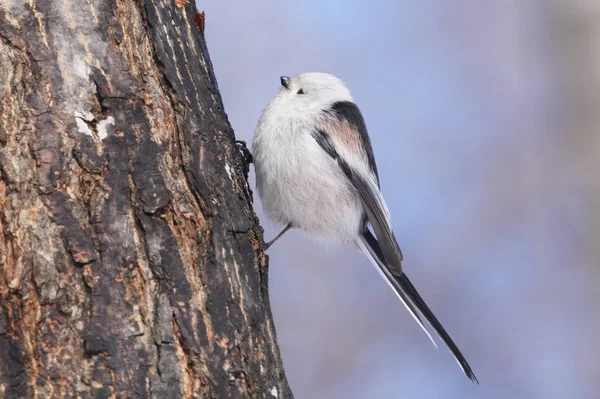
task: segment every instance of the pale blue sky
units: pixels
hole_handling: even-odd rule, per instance
[[[545,398],[592,398],[600,388],[599,343],[598,339],[600,286],[592,259],[584,183],[568,173],[573,156],[564,145],[568,137],[560,130],[562,102],[560,78],[543,1],[507,2],[502,0],[340,1],[283,2],[260,0],[198,3],[207,14],[206,37],[227,112],[238,137],[250,141],[260,112],[278,88],[279,76],[319,70],[337,75],[347,82],[366,119],[397,238],[406,256],[405,270],[468,359],[482,385],[476,387],[467,380],[443,346],[435,350],[364,256],[348,248],[315,242],[291,232],[269,251],[271,300],[286,372],[296,398]],[[280,229],[264,218],[258,198],[254,203],[268,240]]]

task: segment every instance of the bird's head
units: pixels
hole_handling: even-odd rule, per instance
[[[307,116],[321,112],[330,109],[334,103],[342,101],[353,101],[352,95],[342,80],[332,75],[325,73],[312,72],[300,74],[292,77],[283,76],[280,78],[281,84],[281,88],[271,103],[270,106],[272,110],[283,115],[294,116]]]

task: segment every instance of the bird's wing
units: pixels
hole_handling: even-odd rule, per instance
[[[419,311],[453,354],[466,376],[477,383],[477,380],[465,358],[443,327],[418,293],[402,269],[403,256],[393,232],[389,211],[379,189],[379,181],[372,149],[363,118],[357,106],[351,102],[339,102],[334,105],[323,120],[312,133],[314,138],[323,150],[336,161],[351,185],[357,190],[364,208],[366,220],[371,226],[376,236],[374,237],[365,225],[357,244],[392,288],[411,314],[435,345],[435,343],[419,317]]]
[[[332,105],[331,109],[325,112],[325,116],[314,131],[313,136],[318,143],[330,156],[334,158],[348,179],[358,192],[364,205],[365,215],[372,227],[379,241],[390,271],[397,276],[402,274],[401,262],[403,257],[392,230],[390,214],[379,188],[379,181],[376,164],[366,126],[360,110],[353,102],[341,101]]]

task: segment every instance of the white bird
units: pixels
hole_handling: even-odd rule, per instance
[[[252,145],[258,191],[267,215],[287,227],[267,244],[267,248],[291,228],[297,228],[314,237],[337,240],[362,251],[370,260],[404,304],[412,316],[435,344],[421,319],[421,314],[453,354],[466,376],[474,382],[478,382],[470,366],[458,348],[416,290],[402,269],[403,256],[393,232],[389,212],[379,188],[379,179],[374,156],[363,117],[346,85],[337,77],[323,73],[306,73],[291,77],[281,77],[281,88],[264,110],[258,123]]]

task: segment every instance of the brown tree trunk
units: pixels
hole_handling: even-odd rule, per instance
[[[550,25],[555,33],[550,39],[555,49],[554,60],[558,70],[558,77],[562,83],[561,93],[564,108],[560,110],[566,124],[556,128],[565,139],[558,144],[568,157],[569,164],[565,172],[569,174],[569,180],[576,178],[586,191],[585,196],[590,201],[592,211],[589,216],[591,227],[591,237],[589,237],[590,264],[598,264],[600,260],[600,205],[600,136],[600,25],[598,21],[600,14],[600,3],[596,0],[587,0],[571,1],[553,0],[544,4],[550,16]]]
[[[0,0],[0,398],[138,397],[171,398],[292,398],[285,378],[276,341],[267,292],[267,266],[261,229],[251,206],[251,195],[244,176],[244,165],[223,108],[202,33],[203,19],[188,0]]]

